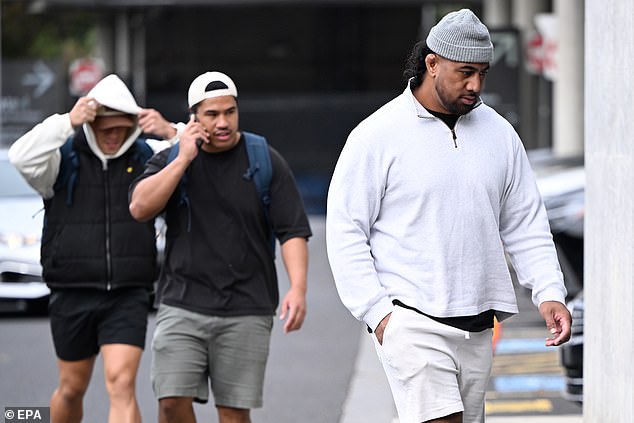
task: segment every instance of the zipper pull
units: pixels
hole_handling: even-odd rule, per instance
[[[451,128],[452,138],[453,136],[454,147],[457,148],[457,141],[456,143],[457,138],[454,128]]]

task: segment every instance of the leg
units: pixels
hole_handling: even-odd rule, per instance
[[[195,423],[196,421],[193,409],[193,397],[167,397],[159,399],[159,423]]]
[[[53,393],[50,403],[51,421],[58,423],[79,423],[83,416],[83,398],[88,386],[90,380],[95,359],[95,355],[87,359],[75,361],[66,361],[58,359],[59,380],[57,389]]]
[[[273,323],[272,316],[240,316],[236,317],[224,317],[218,321],[217,334],[209,348],[213,355],[209,362],[210,384],[215,400],[215,404],[220,414],[239,419],[226,421],[249,422],[249,409],[262,407],[262,402],[265,371],[269,350],[270,334]]]
[[[401,423],[441,422],[446,423],[462,423],[462,415],[463,407],[458,382],[459,374],[458,363],[454,356],[455,343],[464,338],[464,332],[434,321],[413,311],[395,305],[384,333],[382,345],[373,337],[376,349],[386,374]],[[465,420],[469,423],[473,423],[478,420]]]
[[[244,409],[234,408],[228,407],[219,406],[217,407],[219,419],[219,423],[251,423],[250,414],[250,409]]]
[[[193,401],[208,402],[208,373],[207,368],[208,352],[206,346],[206,331],[211,325],[212,317],[199,315],[182,309],[161,304],[157,313],[155,330],[152,343],[152,363],[151,376],[153,391],[159,402],[158,419],[159,423],[196,423],[193,407]]]
[[[141,348],[136,346],[121,344],[108,344],[100,346],[103,357],[105,381],[106,389],[109,395],[110,405],[108,423],[141,423],[140,411],[136,399],[136,376],[138,369],[142,352]]]

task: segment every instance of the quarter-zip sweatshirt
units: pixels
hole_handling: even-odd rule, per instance
[[[520,284],[532,290],[534,305],[550,300],[564,302],[566,292],[545,210],[521,141],[511,125],[487,105],[482,104],[458,119],[453,130],[422,107],[407,86],[403,93],[368,117],[351,132],[338,160],[330,185],[327,206],[327,242],[328,256],[338,292],[342,301],[352,314],[373,329],[391,310],[395,299],[432,316],[441,317],[473,316],[493,309],[501,320],[518,311],[507,261],[507,256],[516,272]]]

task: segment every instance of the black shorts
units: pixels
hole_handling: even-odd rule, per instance
[[[76,361],[88,358],[97,354],[101,345],[108,344],[125,344],[137,346],[143,349],[145,345],[147,318],[150,307],[149,291],[143,288],[134,288],[109,291],[91,290],[55,290],[51,293],[49,303],[49,311],[51,330],[57,357],[66,361]]]

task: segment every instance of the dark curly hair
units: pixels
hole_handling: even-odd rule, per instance
[[[406,61],[405,68],[403,75],[404,80],[407,81],[413,78],[410,84],[410,88],[413,89],[421,85],[423,80],[424,73],[426,72],[425,57],[429,54],[434,54],[434,52],[429,49],[424,41],[418,41],[413,47],[407,60]]]

